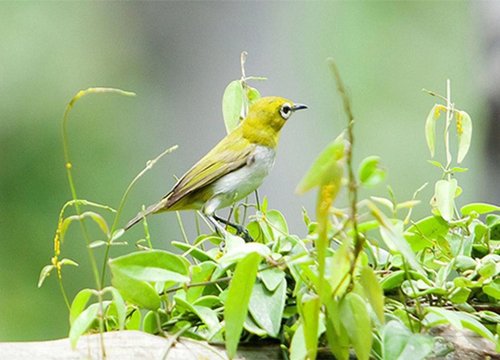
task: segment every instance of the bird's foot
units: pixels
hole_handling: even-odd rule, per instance
[[[231,227],[236,230],[236,235],[240,236],[241,237],[246,241],[244,242],[253,242],[254,240],[251,236],[246,228],[241,225],[232,223],[225,219],[219,217],[213,214],[213,218],[217,221]]]

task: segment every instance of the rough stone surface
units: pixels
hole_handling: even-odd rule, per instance
[[[222,347],[210,345],[205,342],[194,341],[189,339],[181,339],[176,341],[172,338],[164,338],[137,331],[105,332],[104,339],[106,351],[106,359],[111,360],[160,359],[177,360],[219,360],[228,359],[227,355]],[[0,343],[0,359],[19,360],[37,359],[44,360],[63,360],[102,359],[99,334],[81,336],[76,349],[71,349],[69,339],[37,342],[18,342]],[[431,334],[438,339],[439,343],[438,347],[442,350],[441,356],[429,358],[433,360],[467,360],[500,359],[500,355],[496,351],[492,343],[467,330],[457,330],[448,326],[442,326],[432,330]],[[281,351],[278,346],[265,344],[261,346],[240,346],[237,359],[260,360],[275,360],[282,359]],[[326,349],[321,349],[318,354],[318,359],[334,359]]]

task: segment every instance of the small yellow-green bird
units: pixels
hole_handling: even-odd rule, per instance
[[[171,191],[157,203],[148,207],[145,211],[138,214],[126,225],[125,230],[129,229],[147,215],[160,212],[192,209],[201,211],[215,225],[218,230],[223,230],[218,221],[236,228],[239,233],[246,233],[242,228],[216,216],[215,211],[229,206],[250,194],[260,186],[274,164],[277,146],[282,127],[294,112],[301,109],[307,109],[307,105],[295,104],[291,101],[280,97],[263,97],[254,102],[250,107],[247,116],[240,124],[180,178]]]

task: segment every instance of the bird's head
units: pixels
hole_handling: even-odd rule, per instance
[[[302,104],[296,104],[289,100],[281,97],[263,97],[254,102],[250,107],[247,116],[243,122],[243,136],[251,142],[272,147],[276,147],[279,137],[280,130],[295,111],[303,109],[307,109],[307,106]]]

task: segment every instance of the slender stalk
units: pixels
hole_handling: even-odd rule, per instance
[[[344,85],[337,67],[332,59],[330,59],[329,63],[336,80],[337,90],[342,98],[344,110],[347,116],[348,123],[347,130],[347,137],[349,144],[346,148],[346,161],[348,172],[348,195],[350,206],[350,219],[353,228],[354,248],[354,254],[351,266],[351,274],[354,270],[357,258],[363,249],[365,238],[360,236],[358,228],[357,216],[358,186],[353,167],[353,149],[355,141],[354,140],[354,116],[352,111],[351,104]]]
[[[139,179],[148,171],[164,156],[176,150],[179,146],[175,145],[164,151],[154,159],[147,161],[146,166],[131,182],[128,186],[123,195],[121,199],[118,207],[116,213],[110,232],[110,236],[108,239],[105,251],[101,275],[101,280],[103,284],[106,273],[106,267],[109,256],[109,254],[112,238],[118,226],[118,224],[123,209],[129,194]]]

